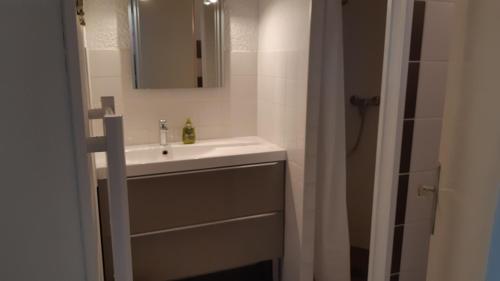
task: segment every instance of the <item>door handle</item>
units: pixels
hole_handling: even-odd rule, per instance
[[[430,185],[420,185],[418,188],[418,197],[422,197],[433,196],[431,225],[432,223],[431,230],[431,234],[435,234],[435,228],[437,213],[437,208],[439,200],[439,187],[440,181],[441,165],[439,165],[437,169],[437,184],[436,186]]]
[[[436,221],[437,215],[437,211],[439,200],[439,190],[440,184],[441,172],[442,168],[440,163],[437,169],[437,184],[436,186],[426,185],[421,185],[418,189],[418,196],[420,197],[424,197],[430,195],[434,196],[433,197],[432,209],[431,228],[431,234],[432,236],[435,232]]]
[[[435,195],[437,190],[438,189],[434,186],[426,185],[421,185],[418,189],[418,196],[421,197],[425,197],[430,194]]]

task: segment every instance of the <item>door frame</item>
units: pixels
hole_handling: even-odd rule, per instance
[[[370,250],[369,275],[369,281],[389,281],[394,229],[395,211],[397,192],[397,173],[399,165],[406,85],[413,9],[414,0],[388,0],[387,7],[387,15],[381,96],[374,189]],[[62,14],[62,19],[64,35],[69,86],[68,90],[71,98],[72,119],[78,181],[81,223],[82,231],[82,245],[85,257],[86,280],[102,280],[102,265],[99,261],[100,252],[98,248],[99,242],[99,228],[92,191],[91,174],[86,146],[86,139],[88,132],[86,125],[86,112],[87,106],[83,98],[79,58],[76,19],[76,8],[73,1],[61,0]]]
[[[78,190],[82,244],[85,265],[85,279],[89,281],[103,281],[103,271],[102,256],[100,244],[100,230],[97,206],[97,202],[95,186],[92,181],[93,177],[92,164],[92,160],[87,151],[87,138],[89,134],[88,119],[87,115],[88,107],[87,101],[82,88],[80,57],[76,11],[75,1],[67,0],[60,0],[62,17],[62,27],[64,39],[68,88],[68,92],[71,102],[70,106],[75,159],[75,164],[77,175]]]
[[[387,0],[387,11],[385,43],[381,92],[381,98],[377,144],[376,162],[372,211],[369,269],[368,281],[390,281],[393,242],[399,166],[401,150],[405,97],[411,36],[414,0]]]

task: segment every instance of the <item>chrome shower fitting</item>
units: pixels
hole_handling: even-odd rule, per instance
[[[379,106],[380,102],[380,98],[379,96],[367,97],[363,97],[355,96],[355,95],[350,97],[350,102],[353,106],[360,107],[365,107],[365,108],[369,106]]]
[[[364,129],[366,116],[366,112],[368,107],[373,106],[380,106],[380,96],[366,97],[360,97],[355,95],[351,96],[349,100],[351,105],[357,107],[359,115],[361,120],[360,125],[355,144],[348,152],[347,155],[348,157],[356,151],[359,146]]]

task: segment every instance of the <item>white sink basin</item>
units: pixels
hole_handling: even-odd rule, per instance
[[[127,168],[127,176],[131,177],[136,176],[156,174],[230,166],[276,161],[281,161],[286,159],[286,154],[284,149],[257,137],[242,137],[238,138],[220,139],[200,141],[195,144],[189,145],[185,145],[181,143],[174,143],[166,147],[158,145],[149,145],[127,146],[125,152]],[[106,178],[106,158],[104,153],[97,153],[96,160],[97,175],[99,179]]]

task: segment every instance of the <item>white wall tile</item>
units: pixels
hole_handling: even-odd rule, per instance
[[[236,136],[247,136],[256,134],[257,89],[256,62],[257,56],[255,52],[239,52],[236,56],[237,63],[233,62],[233,67],[238,75],[228,75],[229,79],[223,88],[203,89],[176,89],[154,90],[133,90],[130,72],[130,50],[91,50],[88,55],[93,67],[90,72],[91,80],[91,99],[94,106],[98,106],[100,96],[107,95],[112,95],[116,97],[117,111],[124,114],[125,136],[127,145],[151,143],[158,143],[158,120],[166,119],[170,128],[169,140],[174,141],[181,141],[181,130],[187,117],[192,118],[195,127],[199,128],[198,139],[217,138]],[[93,131],[98,134],[102,134],[102,126],[94,122]],[[234,121],[235,125],[230,125]]]
[[[193,105],[196,109],[199,120],[196,122],[200,126],[222,126],[227,125],[230,121],[229,122],[230,114],[230,104],[225,101],[205,101],[201,102],[198,102]]]
[[[308,50],[309,34],[309,0],[290,1],[276,0],[259,0],[260,17],[259,31],[258,75],[257,100],[258,121],[257,130],[259,135],[271,141],[283,146],[287,149],[289,167],[287,175],[286,223],[285,248],[283,275],[284,280],[291,281],[299,280],[308,281],[312,280],[313,270],[312,256],[313,230],[307,229],[314,220],[313,209],[306,211],[304,207],[306,196],[304,173],[305,161],[305,133],[306,117]]]
[[[414,126],[412,150],[411,158],[410,171],[414,172],[419,171],[429,171],[437,169],[438,165],[439,148],[440,144],[441,127],[442,119],[418,119],[414,121]]]
[[[257,52],[231,52],[230,59],[231,59],[230,70],[231,75],[257,75]]]
[[[443,114],[445,97],[447,78],[447,73],[448,63],[444,62],[421,62],[420,66],[417,99],[415,118],[441,118]]]
[[[127,145],[150,143],[158,143],[158,120],[164,118],[168,120],[172,140],[179,141],[181,129],[187,117],[191,117],[198,131],[198,139],[227,137],[256,134],[257,66],[258,24],[258,1],[230,0],[225,7],[227,14],[225,30],[227,39],[225,49],[225,84],[223,88],[207,89],[183,89],[137,90],[132,88],[131,53],[129,44],[118,44],[122,40],[131,41],[126,32],[128,23],[122,15],[127,13],[127,4],[121,0],[116,3],[104,4],[93,1],[89,6],[89,26],[94,28],[87,30],[90,40],[98,40],[99,36],[97,28],[100,23],[118,18],[124,19],[118,29],[106,28],[106,34],[111,44],[102,44],[98,42],[88,42],[89,70],[91,78],[106,78],[110,77],[121,78],[121,98],[116,98],[117,105],[121,108],[125,118],[125,136]],[[119,89],[118,83],[103,82],[107,79],[97,80],[91,93],[93,100],[98,100],[99,96]],[[233,122],[238,125],[229,126]]]
[[[273,91],[274,91],[275,79],[274,77],[262,75],[258,75],[257,95],[257,99],[260,101],[267,101],[271,103],[272,103],[274,94]]]
[[[117,77],[121,76],[121,55],[120,50],[117,49],[113,50],[88,50],[89,60],[89,70],[90,76],[96,77],[111,76]]]
[[[122,94],[122,81],[120,77],[106,76],[95,76],[90,78],[90,91],[93,95],[90,97],[91,107],[94,108],[101,108],[101,97],[106,96],[113,96],[115,99],[115,109],[118,114],[123,114],[125,111]],[[92,129],[92,134],[96,136],[103,136],[103,127],[102,120],[91,120],[90,124]]]
[[[454,3],[429,1],[426,6],[426,8],[422,46],[421,61],[447,61],[449,57],[450,41],[451,37],[453,20],[455,9]]]
[[[413,223],[425,221],[432,219],[433,203],[434,198],[434,194],[429,193],[424,196],[419,196],[418,191],[419,187],[423,185],[433,186],[436,187],[438,183],[438,176],[436,172],[421,172],[417,173],[411,173],[409,176],[409,181],[407,199],[406,212],[405,223]]]
[[[258,56],[259,56],[258,60],[259,66],[258,65],[259,75],[271,76],[284,78],[286,75],[287,59],[286,52],[282,51],[261,51]]]
[[[205,139],[224,138],[231,137],[231,129],[230,127],[226,125],[227,126],[201,126],[197,128],[196,129],[197,138],[201,139]]]
[[[272,101],[274,104],[285,105],[286,92],[287,88],[287,80],[284,78],[279,77],[275,77],[273,80]]]
[[[123,100],[122,95],[123,90],[122,87],[122,79],[119,77],[114,77],[109,76],[105,77],[93,77],[90,79],[92,96],[91,102],[93,107],[96,108],[101,107],[101,103],[100,98],[103,96],[111,96],[115,97],[115,109],[118,114],[123,114],[124,110]]]
[[[300,52],[292,51],[290,51],[285,53],[286,59],[285,75],[287,79],[292,79],[294,80],[299,78],[300,77],[301,69],[299,64],[300,56]]]
[[[257,75],[251,76],[245,76],[235,75],[231,76],[230,83],[230,93],[231,99],[239,98],[257,100]]]
[[[256,101],[235,101],[231,100],[231,123],[229,124],[231,128],[231,135],[236,137],[239,136],[252,136],[257,135],[257,108]]]

